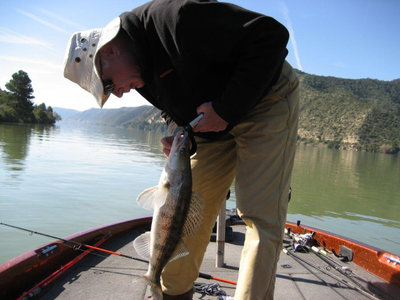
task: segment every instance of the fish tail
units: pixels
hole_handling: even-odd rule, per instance
[[[151,292],[154,300],[162,300],[163,298],[163,294],[162,292],[161,285],[151,284],[150,286],[151,288]]]
[[[160,283],[158,283],[151,281],[146,275],[142,277],[150,287],[151,292],[152,294],[153,300],[163,300],[163,296],[162,289]]]

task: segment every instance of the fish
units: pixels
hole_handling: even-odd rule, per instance
[[[182,237],[194,234],[202,221],[202,213],[203,207],[201,197],[197,194],[192,192],[192,179],[190,159],[190,151],[191,143],[188,129],[183,127],[178,127],[174,133],[174,137],[169,156],[160,177],[158,185],[145,190],[137,198],[137,203],[142,207],[148,209],[153,209],[153,217],[150,232],[146,232],[135,239],[133,245],[136,251],[140,256],[149,260],[149,264],[148,269],[143,278],[149,286],[154,300],[159,300],[163,299],[161,286],[161,275],[162,271],[168,262],[178,259],[189,254]]]

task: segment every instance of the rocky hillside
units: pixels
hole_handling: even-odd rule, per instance
[[[304,73],[299,73],[301,84],[301,107],[298,136],[302,142],[323,143],[335,148],[343,148],[379,152],[398,152],[400,143],[400,80],[389,81],[381,81],[369,79],[361,79],[355,80],[311,75]]]

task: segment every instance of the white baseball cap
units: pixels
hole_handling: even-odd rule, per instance
[[[99,50],[117,36],[121,26],[121,21],[119,17],[117,17],[109,23],[106,27],[79,32],[73,34],[67,47],[64,63],[64,77],[76,83],[84,89],[90,92],[95,98],[100,107],[102,107],[111,94],[104,94],[104,87],[98,71],[95,65],[96,57]]]

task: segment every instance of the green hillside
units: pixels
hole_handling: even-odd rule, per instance
[[[304,142],[315,143],[323,143],[338,149],[350,149],[391,153],[399,151],[400,139],[400,80],[389,81],[383,81],[368,79],[360,79],[356,80],[331,77],[317,76],[299,72],[301,84],[301,98],[299,128],[299,139]]]

